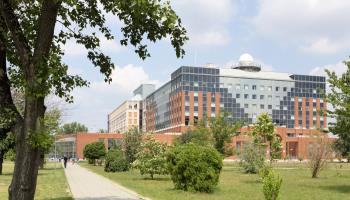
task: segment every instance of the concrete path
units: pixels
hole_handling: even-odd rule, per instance
[[[127,189],[121,186],[116,183],[111,181],[106,178],[96,174],[76,164],[75,165],[67,164],[67,168],[65,169],[65,173],[72,193],[75,200],[136,200],[145,199],[140,196],[134,192]]]

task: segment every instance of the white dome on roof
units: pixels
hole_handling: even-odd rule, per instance
[[[247,53],[245,53],[241,55],[239,59],[239,62],[242,63],[253,63],[254,61],[253,57],[249,54]]]

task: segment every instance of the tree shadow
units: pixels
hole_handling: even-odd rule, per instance
[[[337,192],[342,193],[346,193],[350,194],[350,185],[335,185],[331,186],[319,186],[320,188],[324,190],[328,190]]]
[[[75,200],[71,197],[59,197],[55,198],[47,198],[43,200]]]
[[[0,175],[0,177],[4,176],[2,177],[7,176],[12,176],[14,174],[12,173],[4,173]]]

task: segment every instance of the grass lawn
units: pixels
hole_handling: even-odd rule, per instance
[[[103,171],[103,167],[99,166],[93,166],[86,163],[81,163],[81,166],[85,167],[92,171],[119,183],[124,186],[135,191],[144,196],[157,200],[218,200],[247,199],[251,200],[258,199],[263,199],[262,184],[259,180],[258,175],[250,175],[242,173],[237,164],[226,164],[221,174],[220,183],[214,193],[210,194],[205,194],[186,192],[173,189],[173,185],[169,176],[157,176],[155,180],[151,180],[146,177],[141,176],[137,171],[133,171],[118,173],[107,173]],[[329,164],[327,168],[321,173],[319,178],[315,179],[311,179],[311,174],[309,169],[305,167],[305,164],[293,163],[295,164],[276,164],[275,170],[283,179],[281,191],[281,199],[296,200],[323,200],[340,199],[345,200],[350,200],[350,164],[342,164],[342,169],[338,169],[340,164]]]
[[[62,166],[58,163],[54,164],[55,163],[47,163],[44,169],[39,171],[35,200],[73,200],[69,188]],[[12,178],[13,166],[14,168],[13,162],[5,162],[4,164],[3,175],[0,175],[0,200],[4,200],[8,199],[8,195],[7,190]],[[56,165],[56,170],[55,168]]]

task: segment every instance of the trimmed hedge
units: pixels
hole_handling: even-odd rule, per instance
[[[168,168],[171,175],[172,180],[176,189],[188,191],[193,191],[206,192],[208,193],[213,192],[218,183],[220,174],[223,164],[223,159],[219,152],[215,148],[208,146],[202,146],[191,143],[189,144],[179,145],[174,147],[168,152],[167,157]]]

